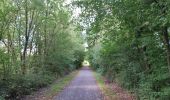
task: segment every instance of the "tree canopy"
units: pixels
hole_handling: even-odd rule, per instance
[[[170,99],[170,55],[169,28],[170,16],[169,18],[170,10],[170,0],[82,0],[74,2],[76,6],[82,9],[81,19],[83,19],[82,23],[83,23],[89,26],[84,28],[87,32],[87,40],[89,47],[89,59],[92,64],[92,67],[105,76],[111,81],[116,81],[124,87],[128,89],[136,95],[139,100],[166,100]]]
[[[67,74],[72,71],[81,67],[81,63],[85,60],[89,60],[92,68],[107,78],[111,82],[115,81],[123,87],[131,92],[140,100],[170,100],[170,42],[169,38],[170,32],[170,0],[75,0],[70,4],[66,4],[66,0],[1,0],[0,3],[0,99],[20,99],[24,95],[28,94],[37,89],[52,83],[53,80]],[[83,46],[87,41],[88,47]],[[75,16],[75,14],[81,13]]]
[[[83,57],[84,53],[83,40],[79,30],[80,30],[76,24],[72,22],[71,16],[71,12],[69,11],[68,7],[64,6],[64,0],[5,0],[1,0],[0,3],[0,99],[2,98],[9,99],[7,98],[19,99],[23,95],[28,94],[32,91],[37,89],[50,83],[56,78],[60,77],[67,74],[71,71],[79,68],[81,63],[84,59]]]

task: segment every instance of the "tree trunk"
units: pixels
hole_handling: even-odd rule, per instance
[[[166,50],[167,56],[167,60],[169,72],[170,72],[170,46],[169,41],[168,28],[169,27],[165,26],[162,28],[163,39]]]
[[[25,6],[26,4],[25,9],[25,41],[24,48],[22,56],[22,74],[25,74],[26,72],[26,61],[27,49],[29,37],[28,32],[28,11],[27,4],[27,0],[25,0]]]

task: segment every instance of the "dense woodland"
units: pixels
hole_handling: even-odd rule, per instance
[[[24,95],[29,94],[34,91],[51,83],[56,79],[65,75],[72,71],[81,67],[81,63],[84,59],[89,60],[92,68],[107,78],[109,82],[116,82],[136,96],[137,100],[170,100],[170,42],[169,38],[170,32],[170,0],[75,0],[70,5],[65,5],[65,0],[0,0],[0,99],[19,99]],[[73,11],[79,9],[80,16],[74,18],[72,13]],[[88,51],[84,53],[84,42],[87,42],[88,46]]]
[[[79,20],[87,26],[82,25],[86,29],[87,35],[87,41],[89,45],[89,59],[91,63],[93,68],[95,69],[107,78],[110,82],[114,81],[119,83],[123,87],[127,89],[136,95],[137,99],[142,100],[170,100],[170,43],[169,39],[170,31],[170,0],[83,0],[74,3],[82,9],[81,20]]]
[[[68,9],[64,4],[64,1],[60,0],[0,0],[0,100],[12,98],[15,99],[19,99],[23,95],[29,94],[31,92],[39,88],[47,85],[53,82],[55,79],[67,74],[73,70],[79,68],[83,59],[84,52],[83,41],[82,37],[80,34],[80,30],[78,26],[72,21],[71,17],[71,13]]]

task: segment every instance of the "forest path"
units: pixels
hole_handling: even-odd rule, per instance
[[[101,91],[100,90],[96,82],[96,80],[94,76],[93,77],[93,72],[87,67],[83,67],[80,71],[79,73],[73,80],[68,87],[67,87],[60,93],[56,96],[54,96],[53,100],[103,100],[102,97]]]

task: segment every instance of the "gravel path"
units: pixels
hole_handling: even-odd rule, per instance
[[[84,67],[75,78],[70,84],[70,85],[63,90],[63,91],[53,98],[53,100],[103,100],[102,97],[102,95],[97,84],[92,72],[89,68],[85,67]]]

